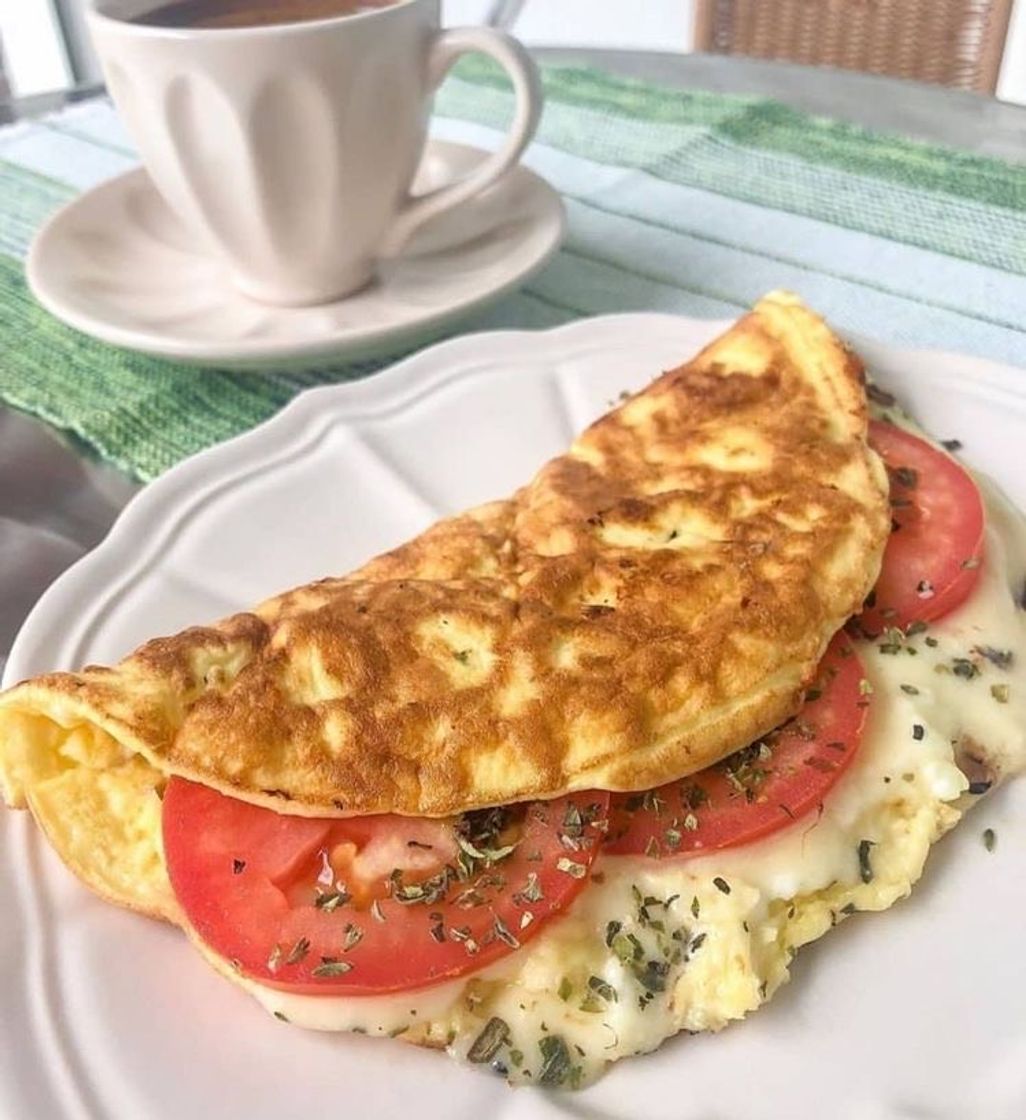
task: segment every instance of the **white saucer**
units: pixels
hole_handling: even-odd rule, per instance
[[[486,192],[427,226],[398,259],[381,265],[378,281],[344,300],[314,307],[282,308],[256,303],[233,290],[221,265],[204,254],[140,168],[117,177],[80,196],[57,212],[36,235],[27,260],[28,283],[35,296],[50,312],[73,327],[109,343],[178,361],[238,367],[317,365],[392,351],[427,340],[452,322],[515,288],[547,262],[562,240],[565,212],[558,194],[539,177],[521,165]],[[470,146],[430,140],[414,189],[418,193],[468,173],[487,153]]]

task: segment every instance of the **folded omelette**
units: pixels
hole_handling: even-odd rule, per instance
[[[585,789],[645,790],[712,764],[792,716],[830,638],[859,607],[875,581],[890,525],[885,472],[866,442],[867,418],[860,363],[796,297],[776,292],[690,362],[666,374],[601,418],[513,495],[448,519],[348,576],[315,581],[222,621],[149,642],[115,666],[44,675],[0,696],[0,781],[9,806],[28,806],[62,858],[82,880],[108,899],[155,915],[175,916],[159,845],[160,790],[174,774],[281,813],[322,816],[392,813],[433,817]]]

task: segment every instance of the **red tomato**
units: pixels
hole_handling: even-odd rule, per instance
[[[716,850],[750,843],[794,822],[820,805],[858,751],[870,696],[862,694],[863,668],[849,639],[841,633],[832,640],[799,715],[762,740],[701,772],[641,794],[614,794],[606,852],[664,858],[697,856]]]
[[[870,425],[870,443],[885,462],[890,481],[893,530],[885,551],[880,577],[858,622],[863,631],[873,637],[887,627],[905,628],[913,622],[938,620],[962,603],[975,587],[983,557],[984,513],[980,493],[968,473],[947,454],[893,424],[873,420]]]
[[[564,910],[585,885],[607,823],[609,793],[590,791],[546,802],[468,813],[454,820],[435,821],[387,815],[343,820],[293,817],[245,803],[181,778],[169,781],[163,801],[163,834],[166,863],[176,896],[199,939],[244,974],[264,984],[306,993],[369,994],[418,988],[481,969],[524,943]]]

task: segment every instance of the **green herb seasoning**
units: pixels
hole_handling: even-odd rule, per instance
[[[956,657],[952,659],[952,672],[957,676],[967,680],[972,679],[980,675],[980,670],[977,664],[968,658],[960,657]]]
[[[450,935],[453,940],[463,944],[465,952],[469,955],[475,955],[479,950],[479,946],[476,940],[472,937],[472,932],[469,926],[462,926],[450,928]]]
[[[988,828],[983,831],[982,837],[985,848],[989,852],[994,852],[996,845],[996,833],[992,828]]]
[[[538,874],[532,871],[528,873],[525,885],[513,895],[513,900],[518,906],[539,901],[545,897],[540,884]]]
[[[721,877],[718,876],[713,879],[713,885],[723,894],[728,895],[732,892],[729,883]]]
[[[591,991],[595,993],[602,999],[608,1002],[618,1002],[618,996],[616,991],[610,984],[600,977],[592,975],[588,980],[588,986]]]
[[[493,929],[497,938],[512,949],[516,949],[520,947],[520,942],[516,937],[508,928],[500,917],[496,915],[493,921]]]
[[[870,858],[871,849],[876,843],[868,839],[864,839],[859,842],[858,849],[858,862],[861,881],[866,884],[872,882],[874,875]]]
[[[344,888],[333,891],[319,894],[314,901],[315,908],[327,912],[332,912],[339,906],[349,901],[351,896]]]
[[[321,958],[321,962],[312,971],[312,976],[319,978],[333,977],[343,975],[351,971],[354,967],[351,962],[325,956]]]
[[[613,938],[609,946],[623,965],[629,966],[643,958],[644,954],[644,948],[637,936],[632,933],[617,933]]]
[[[574,1067],[570,1052],[565,1042],[560,1036],[550,1034],[538,1041],[542,1059],[542,1064],[538,1078],[539,1084],[549,1087],[558,1087],[567,1082]]]
[[[749,803],[756,800],[761,786],[769,776],[770,772],[765,767],[758,765],[765,757],[761,751],[764,744],[756,743],[732,755],[719,766],[735,792],[744,796]],[[804,738],[801,720],[793,720],[792,727]]]
[[[653,958],[647,960],[642,967],[636,967],[632,970],[636,980],[649,994],[665,992],[666,988],[666,981],[671,965],[666,961]]]
[[[499,1051],[510,1039],[510,1032],[507,1022],[496,1016],[492,1016],[489,1020],[470,1048],[467,1054],[467,1060],[472,1063],[480,1064],[489,1062],[497,1055]]]
[[[499,862],[511,854],[518,845],[514,844],[498,848],[479,848],[463,836],[457,835],[456,840],[461,850],[473,860],[488,864]]]
[[[577,862],[571,860],[567,857],[563,856],[558,859],[556,865],[556,869],[561,872],[568,874],[573,878],[580,879],[584,877],[587,872],[586,866]]]
[[[1010,669],[1014,662],[1014,651],[1006,649],[1000,649],[989,645],[975,646],[973,651],[982,657],[999,669],[1006,670]]]

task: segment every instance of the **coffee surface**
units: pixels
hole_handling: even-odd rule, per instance
[[[178,28],[232,28],[290,23],[352,15],[393,5],[399,0],[171,0],[135,17],[130,21],[139,25]]]

